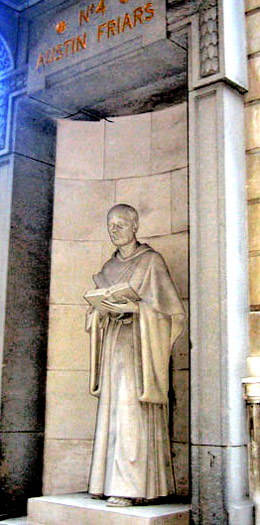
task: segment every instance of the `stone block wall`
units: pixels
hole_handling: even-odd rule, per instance
[[[93,286],[91,274],[96,273],[114,250],[108,237],[106,226],[106,213],[114,203],[125,202],[137,207],[140,215],[139,240],[147,242],[163,255],[188,310],[188,182],[187,159],[187,103],[182,103],[158,112],[110,119],[114,122],[80,122],[60,120],[58,124],[52,256],[47,385],[47,397],[44,472],[44,494],[72,492],[87,490],[87,485],[94,431],[96,408],[96,400],[89,395],[89,346],[88,335],[84,331],[86,304],[83,298],[84,291]],[[177,490],[180,495],[188,495],[188,473],[189,469],[188,446],[189,439],[188,402],[189,367],[188,358],[188,329],[176,345],[173,359],[174,363],[173,385],[174,389],[174,405],[171,423]]]
[[[247,184],[248,212],[249,250],[249,275],[250,287],[249,291],[250,311],[250,356],[260,356],[260,40],[259,36],[260,14],[260,0],[246,0],[246,13],[247,35],[248,69],[249,90],[245,97],[246,133]]]

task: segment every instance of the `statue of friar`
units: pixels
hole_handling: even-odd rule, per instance
[[[148,245],[137,242],[136,235],[138,228],[138,213],[133,207],[126,204],[119,204],[111,208],[107,217],[108,231],[112,242],[117,249],[98,274],[92,276],[96,287],[93,293],[98,295],[101,288],[101,301],[96,307],[90,306],[87,316],[87,329],[90,333],[91,347],[91,374],[90,385],[91,395],[99,397],[93,453],[89,482],[89,493],[96,497],[107,497],[107,505],[123,507],[142,501],[162,497],[174,493],[174,486],[168,424],[169,361],[173,344],[182,332],[185,313],[183,306],[162,256]],[[115,300],[115,295],[109,295],[109,290],[120,290],[121,284],[123,289],[129,287],[130,292]]]

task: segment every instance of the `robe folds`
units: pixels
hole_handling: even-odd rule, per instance
[[[94,445],[89,482],[89,493],[110,496],[151,499],[174,493],[174,487],[168,427],[168,416],[167,412],[169,381],[169,361],[173,345],[182,331],[185,311],[162,256],[146,244],[139,244],[134,254],[124,260],[117,250],[98,274],[92,277],[97,288],[105,288],[120,283],[128,283],[139,296],[139,313],[120,315],[113,317],[109,315],[102,316],[98,311],[90,308],[87,317],[86,329],[90,332],[91,371],[90,376],[90,393],[99,398],[98,404]]]

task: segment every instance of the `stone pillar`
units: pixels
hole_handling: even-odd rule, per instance
[[[244,1],[229,0],[229,2],[211,0],[199,2],[199,13],[193,17],[191,27],[189,100],[190,122],[190,209],[191,260],[190,264],[191,318],[191,431],[192,453],[192,493],[193,523],[206,525],[228,523],[235,525],[252,523],[252,507],[247,497],[248,486],[245,412],[243,407],[241,380],[244,374],[248,347],[247,318],[248,303],[247,288],[247,254],[243,98],[242,93],[246,87],[246,65],[244,21]]]
[[[2,452],[2,462],[0,472],[1,498],[1,512],[5,515],[17,515],[26,513],[26,500],[30,495],[41,495],[43,442],[45,402],[45,386],[47,346],[50,241],[52,220],[52,211],[55,139],[55,125],[32,104],[21,99],[13,114],[13,120],[17,125],[12,134],[12,155],[2,159],[1,185],[7,187],[7,192],[2,195],[7,206],[3,219],[5,246],[1,255],[6,281],[3,285],[5,305],[5,316],[2,320],[3,361],[2,374],[2,407],[0,433]]]
[[[55,140],[55,124],[35,102],[30,102],[25,95],[27,85],[26,42],[22,34],[18,39],[18,15],[8,8],[0,6],[0,18],[5,21],[0,38],[1,97],[0,120],[0,224],[1,228],[0,251],[0,364],[1,421],[0,426],[1,456],[0,475],[0,518],[25,514],[27,497],[41,494],[44,415],[48,307],[50,240],[52,217],[52,207]]]

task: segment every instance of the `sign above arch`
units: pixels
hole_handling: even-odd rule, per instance
[[[95,0],[91,3],[79,2],[62,10],[50,11],[32,22],[29,55],[29,71],[28,86],[29,94],[43,101],[71,112],[75,112],[86,106],[95,106],[98,102],[121,92],[137,89],[145,85],[172,78],[184,73],[186,69],[186,51],[167,39],[166,12],[166,2],[159,0],[149,2],[140,0]]]

